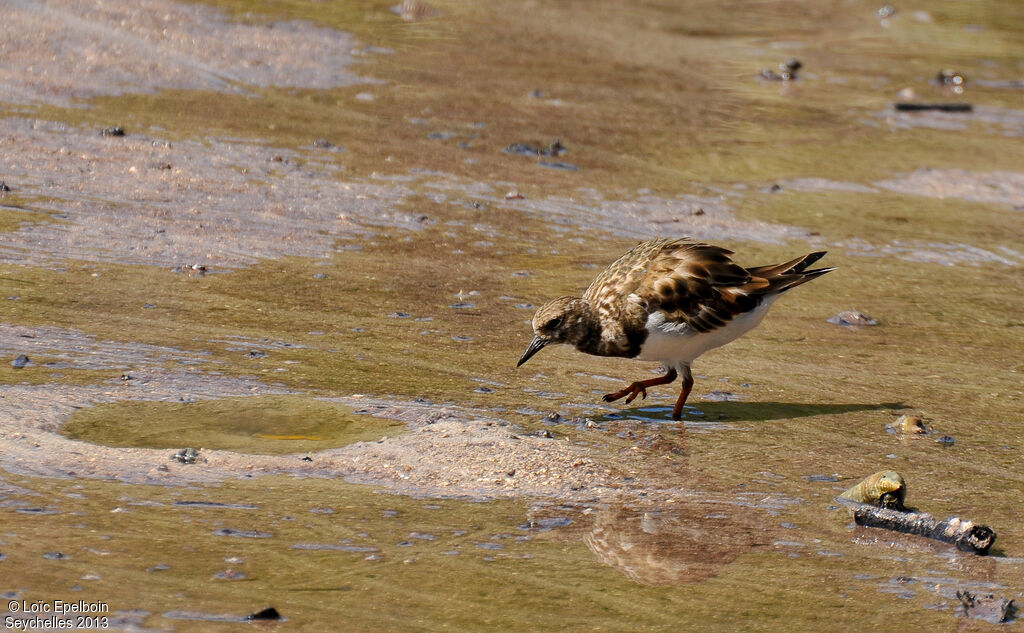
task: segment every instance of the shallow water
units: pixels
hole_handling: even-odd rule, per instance
[[[274,605],[294,630],[323,630],[343,621],[360,630],[532,630],[538,621],[569,630],[939,630],[990,626],[955,619],[957,588],[1021,599],[1024,580],[1019,500],[1024,492],[1020,267],[1024,261],[1019,34],[1024,14],[1016,2],[936,2],[880,18],[870,2],[716,3],[437,3],[434,17],[405,21],[383,2],[197,2],[174,10],[205,25],[189,35],[217,46],[157,45],[149,78],[111,55],[105,80],[67,70],[57,56],[32,77],[5,68],[0,209],[1,472],[0,593],[9,600],[105,600],[121,628],[232,630],[248,615]],[[518,370],[512,368],[528,341],[532,306],[579,289],[639,237],[690,234],[731,247],[747,266],[823,249],[839,270],[782,300],[758,331],[696,362],[697,382],[682,429],[668,419],[677,386],[654,388],[646,401],[608,406],[600,395],[647,375],[650,365],[549,348]],[[992,526],[999,535],[992,557],[970,557],[942,545],[853,526],[832,497],[872,472],[891,468],[908,478],[910,504],[941,516],[957,514]],[[69,2],[52,14],[80,41],[143,46],[158,15],[138,4],[136,34],[103,22],[86,37]],[[972,113],[895,113],[905,87],[921,101],[971,102]],[[934,436],[902,439],[885,428],[908,411],[923,416]],[[282,41],[288,86],[252,48]],[[804,63],[795,82],[765,81],[758,74],[796,56]],[[878,326],[844,329],[825,320],[851,308],[873,316]],[[546,149],[557,139],[568,151],[554,159],[504,153],[515,142]],[[964,94],[947,93],[933,79],[945,67],[966,73]],[[19,4],[13,25],[27,34],[51,30]],[[195,464],[168,459],[186,446],[202,449]],[[98,135],[113,124],[126,127],[126,138]]]

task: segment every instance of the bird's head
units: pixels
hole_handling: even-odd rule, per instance
[[[517,364],[517,367],[522,365],[541,349],[547,345],[555,343],[567,343],[574,342],[589,311],[584,300],[577,297],[561,297],[544,304],[535,314],[532,321],[534,337],[527,349]]]

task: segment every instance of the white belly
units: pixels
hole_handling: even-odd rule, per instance
[[[661,313],[656,312],[650,315],[646,324],[648,335],[637,358],[644,360],[660,361],[668,366],[673,366],[678,363],[688,365],[701,354],[731,342],[759,325],[773,302],[774,297],[765,301],[752,311],[736,317],[722,327],[705,333],[698,333],[685,324],[666,323]]]

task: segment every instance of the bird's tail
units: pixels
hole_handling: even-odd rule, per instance
[[[748,273],[755,278],[761,278],[767,282],[767,289],[769,293],[780,293],[807,282],[836,269],[835,267],[812,269],[808,270],[808,267],[825,256],[826,251],[821,251],[808,254],[785,263],[751,268],[747,269]]]

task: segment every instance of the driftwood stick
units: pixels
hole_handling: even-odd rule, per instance
[[[916,103],[900,102],[894,104],[894,108],[898,111],[910,112],[917,111],[963,112],[970,112],[974,109],[970,103]]]
[[[925,537],[956,545],[960,550],[981,555],[986,554],[996,540],[996,534],[991,528],[955,517],[944,520],[939,520],[929,514],[912,512],[904,512],[871,506],[866,504],[854,504],[854,520],[859,525],[881,528]]]

